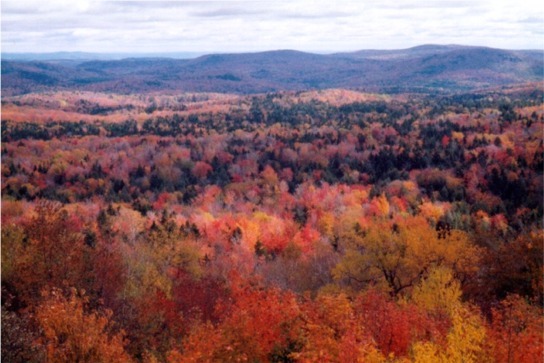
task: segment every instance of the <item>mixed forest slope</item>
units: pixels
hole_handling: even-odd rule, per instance
[[[335,88],[363,88],[368,91],[404,92],[409,91],[464,91],[493,86],[509,85],[542,80],[544,55],[542,51],[516,51],[479,47],[427,45],[403,50],[368,50],[350,53],[324,54],[314,54],[288,50],[253,53],[207,55],[192,59],[146,58],[134,58],[118,60],[89,60],[79,59],[40,61],[2,60],[2,91],[5,96],[47,90],[81,90],[129,93],[155,91],[254,93],[275,91]]]
[[[232,66],[240,55],[220,55],[179,62],[174,60],[139,60],[78,63],[70,66],[46,63],[2,63],[16,80],[21,69],[43,75],[43,89],[61,84],[66,89],[2,97],[2,359],[12,362],[70,361],[139,362],[437,362],[540,362],[543,354],[543,245],[544,93],[540,83],[451,94],[387,94],[338,89],[275,92],[250,95],[207,93],[125,93],[137,67],[141,83],[168,63],[173,75],[185,66],[213,75],[227,63],[232,75],[218,84],[241,83],[246,76]],[[286,65],[302,59],[325,69],[332,63],[358,64],[358,56],[373,67],[386,59],[399,59],[431,74],[460,74],[488,62],[525,71],[510,52],[478,49],[425,47],[405,51],[323,56],[285,52],[265,55],[283,59]],[[117,92],[70,91],[80,71],[106,79],[80,88],[127,84]],[[292,80],[277,67],[273,79],[284,85]],[[466,58],[473,51],[486,53],[487,62]],[[436,57],[451,59],[450,66],[441,70]],[[262,54],[253,54],[254,62],[262,67]],[[58,82],[56,74],[66,69],[66,78]]]

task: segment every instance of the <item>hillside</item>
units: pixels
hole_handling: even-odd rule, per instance
[[[134,93],[51,91],[2,98],[1,198],[2,278],[2,362],[332,362],[459,362],[458,357],[471,357],[463,362],[530,363],[541,361],[544,350],[543,228],[544,112],[541,83],[452,94],[380,94],[341,89],[294,91],[245,95],[217,93]],[[208,65],[209,69],[242,58],[260,62],[262,54],[209,57],[186,62],[184,67]],[[286,52],[281,55],[287,64],[291,58],[325,61],[319,56]],[[460,64],[447,72],[479,65],[462,59],[463,52],[448,55]],[[151,72],[152,60],[132,60],[140,67],[142,80]],[[122,63],[85,63],[87,73],[101,66],[112,69]],[[430,57],[419,69],[437,73],[435,58]]]
[[[331,88],[354,88],[376,91],[398,92],[407,91],[468,91],[481,88],[516,84],[531,81],[543,81],[543,51],[515,51],[478,47],[425,45],[401,50],[366,50],[350,53],[316,54],[287,50],[252,53],[206,55],[192,59],[156,58],[131,58],[116,60],[55,59],[47,61],[2,59],[2,91],[4,95],[14,95],[56,89],[98,91],[126,93],[160,91],[254,93],[284,90],[322,89]]]

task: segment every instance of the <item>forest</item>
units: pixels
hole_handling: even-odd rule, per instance
[[[2,360],[6,362],[422,362],[542,362],[544,314],[543,247],[544,93],[540,84],[532,83],[465,93],[432,94],[418,93],[379,94],[340,89],[313,91],[286,91],[249,95],[165,92],[133,94],[80,91],[49,91],[2,98],[1,156],[2,224],[1,232]]]

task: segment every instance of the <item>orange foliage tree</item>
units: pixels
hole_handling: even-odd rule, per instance
[[[46,362],[105,362],[132,362],[131,358],[124,350],[125,341],[123,331],[115,332],[111,321],[112,315],[111,311],[93,311],[87,305],[88,299],[83,292],[72,289],[67,297],[57,288],[50,291],[44,290],[42,303],[37,307],[35,317],[43,333],[41,337],[35,344],[44,346],[46,353]]]
[[[41,201],[36,206],[34,214],[22,229],[7,228],[12,232],[4,235],[7,248],[12,253],[8,275],[9,281],[17,290],[20,298],[25,302],[38,301],[41,288],[69,286],[88,287],[87,277],[89,260],[85,258],[89,253],[89,248],[84,242],[81,223],[75,215],[69,215],[67,211],[63,209],[60,203],[45,201]]]
[[[233,292],[233,305],[225,304],[219,305],[217,309],[224,309],[224,320],[215,326],[208,323],[198,325],[185,341],[182,354],[178,351],[171,351],[169,362],[252,361],[269,361],[273,355],[287,357],[297,337],[297,328],[300,324],[300,309],[293,294],[273,289],[263,290],[257,290],[247,287],[242,287]]]
[[[542,330],[544,323],[541,309],[530,305],[520,297],[516,295],[511,295],[501,302],[499,306],[493,309],[492,314],[492,320],[488,328],[488,341],[487,352],[497,363],[530,362],[537,362],[541,361],[544,353],[544,341]]]

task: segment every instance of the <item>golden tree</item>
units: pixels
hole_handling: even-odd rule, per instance
[[[131,358],[126,353],[124,349],[125,342],[123,331],[115,332],[112,326],[112,314],[110,310],[100,311],[88,309],[88,299],[83,292],[79,292],[74,289],[66,296],[58,289],[54,288],[50,291],[46,290],[43,293],[43,302],[37,307],[35,317],[42,331],[42,337],[35,343],[43,346],[46,352],[47,362],[87,362],[91,363],[104,362],[130,362]]]

